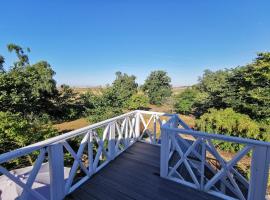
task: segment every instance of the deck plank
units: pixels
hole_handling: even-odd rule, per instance
[[[76,200],[96,199],[97,200],[116,200],[120,199],[127,200],[219,200],[221,199],[208,194],[179,184],[159,177],[160,147],[140,142],[136,142],[133,146],[128,149],[91,178],[80,187],[67,197],[67,199]]]

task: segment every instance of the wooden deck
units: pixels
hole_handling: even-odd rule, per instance
[[[162,178],[159,175],[160,149],[158,146],[151,145],[146,143],[136,142],[135,144],[115,159],[70,195],[65,199],[80,200],[92,199],[107,200],[111,199],[120,200],[127,200],[136,199],[145,200],[149,199],[160,200],[177,200],[219,200],[221,199],[213,196],[179,184]]]

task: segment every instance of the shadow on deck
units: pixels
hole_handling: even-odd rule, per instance
[[[139,142],[136,143],[119,156],[91,178],[80,187],[68,196],[66,199],[76,200],[97,199],[103,200],[112,199],[122,200],[138,199],[145,200],[149,199],[162,200],[167,199],[174,200],[220,200],[220,198],[205,193],[179,184],[162,178],[159,175],[160,152],[160,148],[161,147]]]

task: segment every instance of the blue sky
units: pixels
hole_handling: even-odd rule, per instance
[[[114,78],[114,72],[120,71],[136,75],[139,83],[143,83],[144,79],[152,70],[161,69],[166,70],[172,78],[172,83],[177,86],[194,84],[205,68],[214,70],[242,65],[251,61],[259,51],[270,51],[270,1],[228,0],[107,0],[100,1],[82,0],[51,1],[31,0],[10,0],[1,2],[0,22],[0,52],[6,59],[7,67],[13,62],[14,56],[7,52],[6,45],[12,42],[31,49],[30,58],[32,63],[41,60],[49,61],[55,71],[58,84],[66,83],[75,86],[88,86],[103,85],[111,82]]]

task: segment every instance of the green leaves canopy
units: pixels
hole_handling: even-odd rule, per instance
[[[175,108],[183,111],[192,113],[198,116],[202,115],[210,108],[214,108],[219,109],[231,107],[237,112],[249,115],[249,117],[258,121],[264,120],[270,123],[270,52],[266,53],[259,53],[256,59],[250,64],[232,69],[221,70],[214,72],[207,70],[205,71],[203,76],[199,79],[199,83],[192,88],[193,92],[188,91],[179,96],[176,100],[177,102]],[[193,94],[193,98],[188,97],[188,93]],[[186,107],[180,109],[179,105],[184,106],[186,103]]]
[[[144,85],[142,86],[142,90],[146,93],[149,98],[151,104],[161,105],[167,97],[170,97],[172,93],[171,79],[167,74],[167,72],[160,70],[156,71],[154,71],[149,75],[145,81]]]

